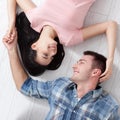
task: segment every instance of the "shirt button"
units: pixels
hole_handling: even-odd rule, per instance
[[[75,109],[73,112],[76,113]]]

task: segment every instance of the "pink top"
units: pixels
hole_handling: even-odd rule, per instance
[[[48,25],[52,26],[57,33],[58,36],[61,43],[67,46],[70,45],[72,45],[80,43],[82,41],[83,41],[81,30],[81,29],[83,25],[84,19],[90,7],[94,2],[96,0],[46,0],[42,7],[37,7],[33,9],[26,12],[26,15],[31,24],[31,26],[35,31],[40,32],[43,27],[43,26]]]

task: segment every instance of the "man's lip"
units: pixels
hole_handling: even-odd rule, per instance
[[[80,73],[78,71],[74,71],[74,73]]]

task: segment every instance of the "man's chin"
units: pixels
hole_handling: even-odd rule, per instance
[[[76,77],[74,74],[71,78],[72,81],[75,81]]]

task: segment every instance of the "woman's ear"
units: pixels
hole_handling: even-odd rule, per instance
[[[100,76],[101,74],[101,70],[99,69],[94,69],[92,73],[92,76]]]
[[[32,44],[31,47],[33,50],[36,50],[36,42]]]

